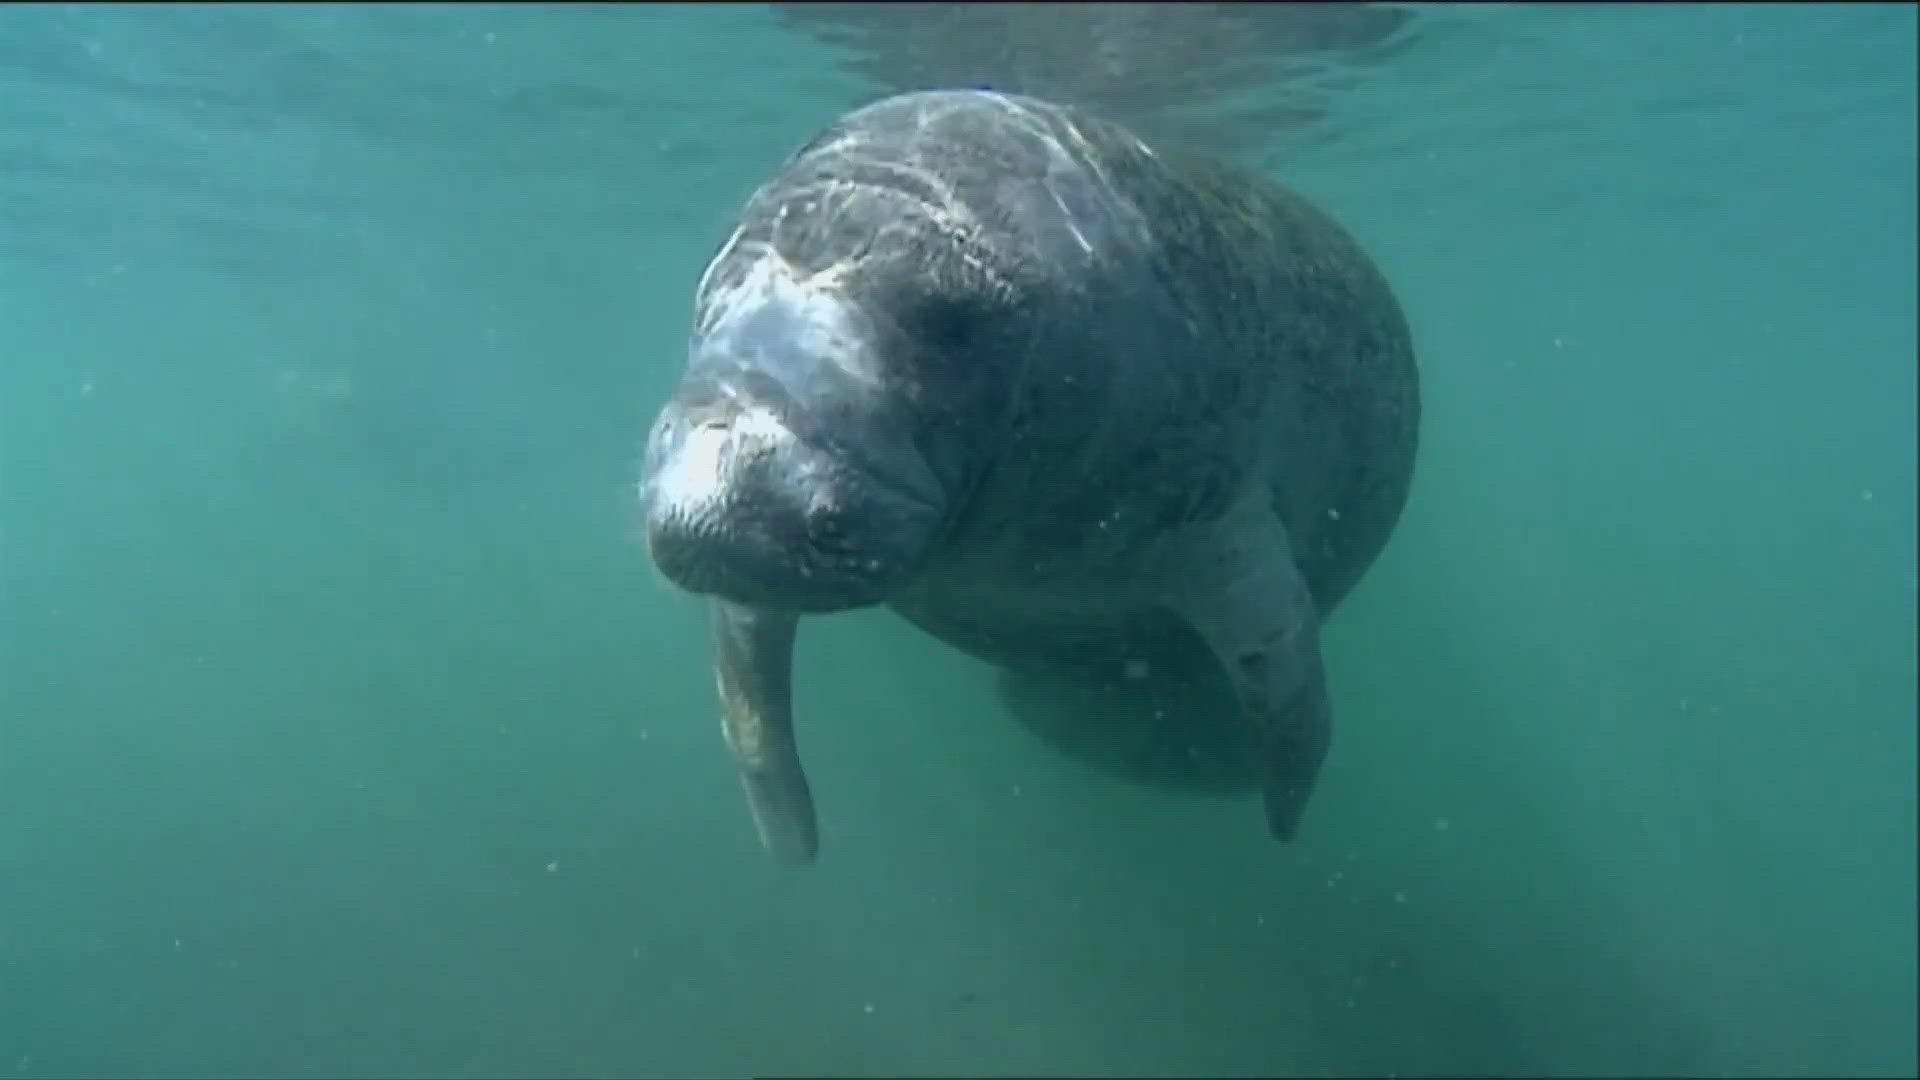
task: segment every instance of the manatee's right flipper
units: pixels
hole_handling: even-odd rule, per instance
[[[1211,647],[1235,689],[1255,741],[1269,831],[1281,840],[1293,840],[1330,744],[1331,713],[1319,645],[1319,615],[1294,560],[1286,531],[1277,517],[1264,508],[1199,529],[1181,545],[1181,562],[1170,582],[1166,604],[1190,622]]]
[[[803,864],[813,861],[818,845],[816,813],[798,754],[791,716],[791,670],[797,615],[746,608],[725,602],[713,602],[716,674],[723,711],[723,730],[736,761],[763,846],[782,863]]]

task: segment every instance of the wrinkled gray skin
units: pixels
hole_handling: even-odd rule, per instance
[[[1209,656],[1234,690],[1273,835],[1293,838],[1330,742],[1329,703],[1318,643],[1320,622],[1384,546],[1409,490],[1418,421],[1417,383],[1407,325],[1388,286],[1359,248],[1330,220],[1285,190],[1212,163],[1159,154],[1119,127],[1041,101],[974,90],[892,96],[847,115],[805,147],[753,196],[699,284],[688,370],[650,433],[642,489],[650,555],[669,581],[712,600],[723,723],[764,845],[782,861],[810,862],[818,848],[816,814],[797,752],[790,707],[791,653],[800,615],[885,604],[951,645],[1006,669],[1107,684],[1157,664]]]

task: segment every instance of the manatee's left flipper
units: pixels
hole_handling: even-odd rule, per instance
[[[783,863],[804,864],[814,860],[818,845],[817,821],[811,793],[798,754],[791,713],[791,666],[798,619],[793,613],[757,610],[717,600],[713,605],[716,652],[716,674],[723,711],[723,729],[737,765],[763,846]]]
[[[1264,507],[1211,524],[1182,539],[1176,572],[1168,576],[1167,606],[1189,621],[1216,654],[1235,690],[1259,747],[1261,783],[1270,831],[1281,840],[1293,840],[1330,744],[1331,714],[1319,644],[1319,616],[1304,579],[1297,568],[1285,527]]]

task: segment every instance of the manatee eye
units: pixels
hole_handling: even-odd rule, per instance
[[[922,340],[942,353],[963,353],[971,347],[982,325],[982,313],[978,306],[963,299],[951,298],[929,298],[919,306],[915,321]]]

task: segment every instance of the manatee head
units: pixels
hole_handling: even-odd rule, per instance
[[[710,263],[697,291],[688,367],[650,433],[642,485],[649,550],[664,576],[686,590],[746,606],[802,612],[837,611],[882,602],[925,563],[989,463],[1032,341],[1030,311],[1039,291],[1001,230],[984,228],[948,179],[918,156],[925,133],[841,128],[803,150],[747,203],[735,233]]]
[[[919,566],[944,522],[949,504],[946,490],[917,444],[912,415],[874,372],[873,341],[857,309],[831,294],[789,282],[767,282],[759,295],[736,299],[695,340],[691,366],[650,431],[643,483],[648,547],[662,574],[685,590],[745,605],[806,612],[834,611],[879,603]]]

